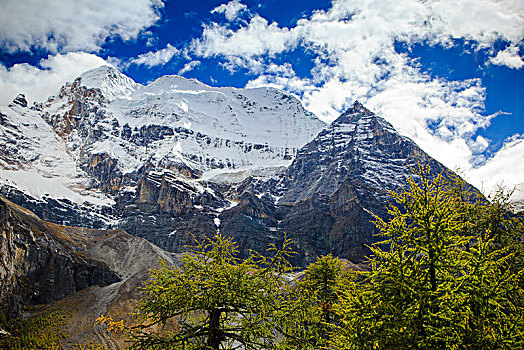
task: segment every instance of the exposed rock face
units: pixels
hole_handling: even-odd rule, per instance
[[[296,159],[287,171],[281,184],[285,190],[283,197],[279,200],[279,204],[292,204],[309,197],[312,193],[327,194],[333,194],[339,189],[341,184],[348,179],[354,181],[359,180],[363,183],[378,189],[387,190],[393,190],[403,183],[405,174],[409,174],[409,167],[413,167],[418,161],[425,163],[430,161],[436,172],[442,170],[443,166],[433,160],[426,154],[411,140],[398,134],[388,122],[368,110],[357,101],[353,106],[344,113],[314,139],[300,150]]]
[[[49,196],[45,196],[41,199],[36,199],[10,186],[0,187],[0,195],[9,200],[31,211],[44,220],[62,225],[101,229],[108,227],[107,218],[114,218],[114,209],[110,207],[105,207],[101,208],[87,203],[80,205],[67,199],[57,199]]]
[[[445,168],[426,154],[411,140],[398,134],[389,123],[357,102],[314,139],[300,150],[294,162],[286,171],[276,189],[281,197],[278,201],[281,228],[286,231],[296,241],[304,262],[311,262],[316,256],[331,253],[358,262],[369,252],[365,246],[371,244],[375,239],[372,235],[377,232],[373,224],[373,214],[382,217],[386,217],[387,190],[395,191],[403,186],[405,178],[419,162],[423,164],[429,163],[434,173],[442,172]]]
[[[27,107],[28,104],[24,94],[19,94],[12,102],[13,105],[18,105],[22,107]]]
[[[176,76],[162,77],[147,86],[141,86],[111,67],[101,67],[85,73],[43,103],[27,108],[21,98],[9,108],[0,107],[0,169],[0,192],[52,222],[99,228],[121,228],[173,252],[181,252],[196,239],[212,235],[218,230],[235,238],[243,255],[250,249],[264,252],[270,243],[279,243],[286,235],[295,241],[298,254],[293,262],[303,267],[320,255],[331,253],[358,263],[363,260],[374,237],[373,215],[386,216],[387,190],[398,190],[417,162],[429,163],[435,173],[446,169],[426,154],[410,140],[398,134],[389,123],[357,102],[329,126],[304,109],[298,100],[289,94],[271,88],[251,89],[217,88]]]
[[[211,236],[217,231],[213,219],[218,216],[218,211],[230,203],[213,184],[209,184],[185,180],[173,171],[164,170],[160,172],[150,171],[145,175],[134,193],[125,193],[117,199],[118,214],[121,218],[120,227],[133,234],[145,238],[161,247],[174,252],[180,252],[184,250],[184,246],[194,244],[194,237]]]
[[[120,277],[104,263],[85,255],[80,247],[76,247],[69,236],[64,231],[64,227],[41,221],[32,213],[0,197],[0,280],[2,287],[0,291],[0,307],[9,314],[13,315],[19,313],[23,305],[33,305],[46,303],[64,298],[92,285],[105,285],[119,281]]]
[[[92,176],[96,181],[93,187],[97,187],[106,192],[111,193],[117,193],[121,186],[123,181],[123,176],[118,166],[117,161],[105,153],[99,153],[89,155],[89,164],[85,168],[86,172]]]
[[[123,339],[113,339],[94,320],[102,314],[112,317],[116,320],[129,320],[140,297],[140,288],[149,277],[149,269],[158,265],[162,259],[168,264],[177,263],[177,258],[143,239],[131,235],[121,230],[97,230],[57,225],[41,220],[31,212],[0,197],[0,286],[0,309],[9,316],[18,316],[23,309],[25,318],[33,311],[24,309],[23,306],[52,303],[51,309],[63,310],[63,314],[69,316],[65,319],[68,337],[60,344],[63,349],[76,349],[75,342],[82,344],[94,342],[113,349],[125,348]],[[0,338],[11,336],[0,328]]]
[[[360,263],[369,252],[366,246],[375,241],[374,215],[386,217],[387,191],[400,189],[410,172],[410,167],[416,167],[418,162],[430,164],[433,172],[438,173],[445,169],[442,165],[429,157],[409,139],[399,135],[388,122],[374,114],[357,102],[299,151],[294,161],[277,180],[259,181],[247,181],[236,189],[241,193],[241,204],[220,215],[222,229],[246,244],[245,249],[260,249],[264,244],[281,240],[285,234],[294,240],[298,254],[293,261],[296,265],[304,266],[315,260],[317,256],[330,253]]]

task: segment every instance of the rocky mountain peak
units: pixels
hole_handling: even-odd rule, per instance
[[[345,125],[354,125],[357,133],[362,132],[374,131],[386,129],[395,134],[399,133],[394,129],[392,125],[383,118],[377,115],[368,109],[358,101],[355,101],[354,104],[338,117],[332,124],[332,128],[336,128]]]
[[[387,121],[369,110],[357,101],[329,126],[322,122],[290,94],[271,88],[240,89],[229,87],[213,87],[178,76],[165,76],[146,86],[138,84],[112,67],[102,66],[86,72],[71,83],[66,83],[57,96],[52,96],[38,109],[23,109],[25,98],[18,96],[11,108],[0,108],[0,146],[5,145],[6,152],[0,152],[0,168],[17,171],[0,171],[0,192],[55,222],[95,227],[118,227],[174,252],[183,250],[184,245],[193,243],[191,233],[199,237],[210,234],[219,228],[238,239],[242,250],[255,249],[262,251],[285,232],[293,233],[301,254],[294,263],[305,264],[328,252],[360,261],[366,252],[365,244],[370,243],[375,229],[369,222],[374,217],[369,213],[384,214],[387,190],[398,190],[417,161],[430,162],[436,172],[444,167],[432,160],[409,139],[400,135]]]
[[[25,94],[18,94],[17,96],[12,102],[9,106],[10,107],[12,107],[14,105],[18,105],[22,107],[27,107],[28,103],[26,99]]]
[[[374,114],[369,110],[361,103],[357,100],[356,100],[351,107],[347,109],[343,114],[342,112],[342,116],[345,115],[360,113],[370,114]]]
[[[103,95],[107,100],[112,101],[117,97],[128,96],[140,86],[140,84],[138,84],[115,68],[110,66],[101,66],[96,68],[86,71],[75,80],[79,86],[83,86],[89,89],[100,89]]]
[[[391,124],[356,101],[353,105],[328,126],[323,129],[313,140],[298,151],[296,159],[286,172],[283,182],[287,190],[280,199],[278,203],[296,203],[310,197],[314,194],[333,195],[348,178],[359,181],[375,188],[386,189],[394,189],[400,187],[405,173],[410,171],[407,165],[416,164],[415,153],[419,153],[415,144],[409,139],[398,134]]]
[[[209,90],[213,90],[213,88],[199,81],[194,79],[190,79],[177,75],[166,75],[161,77],[160,77],[145,87],[145,90],[149,92],[166,92],[170,90],[195,91]]]

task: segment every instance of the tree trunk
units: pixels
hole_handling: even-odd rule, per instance
[[[209,317],[209,334],[207,344],[207,349],[214,350],[219,350],[220,345],[224,339],[224,335],[222,330],[220,327],[220,321],[221,311],[217,309],[211,309]]]
[[[430,249],[429,252],[430,265],[429,267],[430,277],[431,289],[434,293],[437,289],[436,272],[434,264],[434,253],[432,249]]]

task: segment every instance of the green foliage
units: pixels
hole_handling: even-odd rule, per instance
[[[272,348],[274,339],[273,330],[270,321],[274,314],[285,284],[282,275],[291,269],[285,257],[290,256],[289,241],[285,240],[281,249],[274,247],[270,249],[273,255],[270,259],[253,251],[247,259],[241,260],[236,256],[238,252],[235,243],[219,234],[213,238],[205,241],[189,252],[183,255],[180,266],[168,266],[164,263],[158,268],[151,270],[151,280],[145,284],[143,298],[138,305],[140,324],[131,329],[132,347],[138,349],[231,349],[241,347],[248,349],[257,349]],[[176,319],[176,325],[169,330],[168,324]]]
[[[398,349],[410,348],[429,349],[474,349],[519,348],[523,347],[522,270],[522,224],[509,215],[506,206],[508,200],[499,193],[491,202],[476,197],[458,176],[439,174],[432,178],[428,167],[421,167],[407,182],[407,188],[399,193],[389,193],[399,205],[390,205],[389,212],[391,218],[387,221],[377,218],[375,222],[385,240],[371,247],[373,254],[370,260],[372,272],[365,274],[363,279],[348,285],[335,309],[343,325],[335,329],[332,344],[334,348],[353,349],[373,349],[377,348]]]
[[[272,258],[267,258],[254,252],[245,260],[238,259],[236,245],[231,239],[219,235],[203,242],[182,257],[179,266],[168,266],[164,263],[151,271],[151,280],[145,285],[143,298],[138,305],[138,325],[127,328],[135,349],[279,349],[283,350],[322,349],[524,349],[524,275],[523,220],[511,214],[508,192],[500,191],[488,199],[478,196],[463,180],[451,173],[432,175],[429,168],[421,166],[407,181],[407,187],[398,193],[391,192],[392,202],[387,220],[376,217],[375,223],[383,240],[371,247],[370,272],[345,272],[340,260],[329,255],[319,258],[301,274],[290,275],[291,269],[286,259],[291,253],[287,239],[280,250],[272,247]],[[123,323],[101,317],[100,322],[108,322],[109,328],[118,331],[126,329]]]
[[[71,314],[58,309],[46,309],[34,316],[27,319],[17,319],[12,322],[4,321],[11,336],[0,340],[0,349],[12,350],[31,349],[58,349],[62,343],[62,341],[68,337],[69,333],[65,331],[65,326]]]
[[[303,276],[299,278],[295,285],[289,288],[286,295],[282,297],[281,311],[275,319],[276,323],[275,327],[282,335],[278,347],[282,349],[317,349],[326,346],[329,339],[329,332],[332,326],[337,324],[337,316],[333,310],[333,305],[338,301],[338,294],[351,280],[352,274],[343,271],[340,260],[329,255],[319,258],[305,270]]]

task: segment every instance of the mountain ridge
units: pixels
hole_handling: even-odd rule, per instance
[[[445,171],[445,167],[427,155],[411,140],[401,135],[385,120],[367,109],[357,101],[328,126],[306,110],[296,98],[287,93],[267,88],[252,89],[216,88],[177,76],[162,77],[145,86],[137,84],[112,67],[100,67],[85,73],[61,88],[59,94],[29,108],[18,96],[10,107],[0,107],[0,144],[8,149],[0,164],[0,193],[27,206],[44,217],[73,224],[86,225],[86,216],[100,227],[121,228],[171,251],[179,252],[196,237],[209,236],[218,230],[231,235],[237,240],[243,253],[253,249],[263,252],[269,244],[283,239],[285,232],[295,240],[299,254],[294,262],[301,267],[323,254],[332,253],[361,263],[373,238],[372,214],[386,215],[387,191],[399,189],[417,162],[430,163],[435,172]],[[25,180],[32,177],[39,189],[31,188]]]

